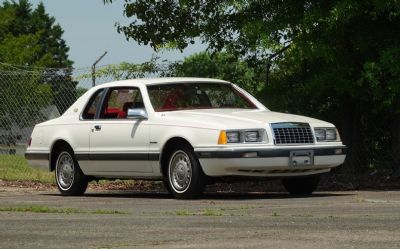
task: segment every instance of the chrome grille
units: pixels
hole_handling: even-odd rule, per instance
[[[274,140],[275,144],[285,145],[286,144],[314,144],[314,139],[313,134],[309,124],[305,123],[275,123],[271,125],[274,135]]]

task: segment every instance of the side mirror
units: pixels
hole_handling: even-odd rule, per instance
[[[148,119],[148,115],[145,109],[141,108],[132,108],[127,110],[127,118],[136,119]]]

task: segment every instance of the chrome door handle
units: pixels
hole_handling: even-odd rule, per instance
[[[101,129],[101,125],[95,125],[94,128],[96,131],[100,131]]]

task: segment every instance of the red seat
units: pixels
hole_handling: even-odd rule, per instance
[[[176,89],[176,90],[170,93],[169,94],[160,110],[173,110],[178,108],[178,100],[182,99],[182,94],[180,90],[181,89]]]

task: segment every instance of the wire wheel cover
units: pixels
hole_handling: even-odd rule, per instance
[[[57,174],[57,181],[59,184],[60,188],[64,190],[68,190],[72,185],[74,180],[74,172],[75,168],[74,165],[74,161],[72,157],[69,153],[65,152],[62,152],[58,158],[56,166]]]

